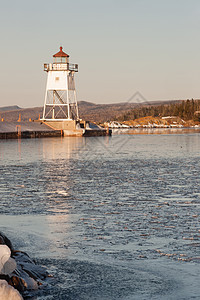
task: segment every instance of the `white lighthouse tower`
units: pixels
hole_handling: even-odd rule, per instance
[[[78,64],[69,64],[69,55],[64,52],[60,46],[60,51],[53,56],[53,63],[44,63],[44,71],[46,71],[48,76],[47,81],[45,97],[43,113],[43,121],[58,121],[73,120],[78,121],[79,119],[78,109],[76,97],[75,83],[74,78],[74,73],[78,71]]]

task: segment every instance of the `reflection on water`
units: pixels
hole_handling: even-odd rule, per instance
[[[69,159],[72,157],[76,157],[77,153],[81,151],[85,146],[86,142],[84,138],[80,137],[64,137],[66,138],[61,138],[58,143],[57,139],[50,139],[46,144],[46,140],[42,139],[43,154],[43,158],[46,159],[55,159],[60,158],[60,159],[64,158]]]
[[[92,138],[55,138],[14,141],[10,140],[0,142],[0,162],[1,166],[0,181],[0,227],[14,242],[20,249],[39,259],[41,264],[45,264],[59,281],[52,289],[46,291],[48,297],[73,300],[100,299],[169,299],[168,292],[170,291],[171,299],[188,299],[192,296],[198,297],[200,290],[199,285],[193,286],[200,280],[199,258],[200,236],[199,232],[200,210],[200,182],[199,173],[200,163],[199,158],[200,134],[196,131],[192,133],[155,135],[147,134],[139,135],[129,134]],[[37,299],[44,299],[42,294]]]
[[[60,158],[64,157],[69,159],[73,153],[74,156],[78,150],[78,152],[84,147],[85,143],[85,138],[72,137],[70,138],[54,138],[38,139],[34,139],[28,140],[30,139],[6,140],[0,142],[0,157],[1,161],[6,160],[12,162],[17,162],[21,160],[22,162],[27,161],[31,161],[43,159],[45,160],[52,159]]]
[[[5,140],[0,142],[0,159],[1,163],[12,164],[23,164],[27,162],[42,161],[47,161],[53,159],[83,159],[89,161],[95,156],[98,159],[107,157],[111,158],[115,155],[119,155],[126,156],[131,154],[135,157],[150,156],[158,157],[168,155],[170,156],[178,152],[182,156],[186,152],[190,152],[190,156],[199,151],[199,129],[131,129],[129,130],[123,130],[123,134],[118,134],[114,133],[112,137],[94,137],[90,138],[74,137],[40,139]],[[175,132],[177,134],[171,134]]]

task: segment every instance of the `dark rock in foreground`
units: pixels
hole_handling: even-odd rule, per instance
[[[33,290],[37,290],[40,286],[44,285],[44,280],[48,275],[48,274],[45,268],[40,266],[36,264],[34,260],[29,257],[25,252],[19,251],[14,250],[13,246],[10,240],[2,233],[0,233],[0,246],[4,245],[5,245],[10,249],[11,253],[11,260],[14,259],[16,263],[13,271],[13,267],[11,267],[11,261],[9,267],[9,259],[7,262],[7,271],[2,271],[5,269],[0,270],[0,280],[7,280],[8,284],[12,286],[16,289],[23,295],[26,291]],[[0,247],[0,252],[2,248]],[[1,257],[1,252],[0,254]]]

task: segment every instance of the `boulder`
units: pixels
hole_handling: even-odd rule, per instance
[[[0,291],[4,289],[6,292],[7,288],[5,285],[5,281],[11,286],[18,290],[22,294],[29,290],[36,290],[44,284],[44,280],[48,275],[47,269],[43,267],[36,264],[34,260],[29,257],[26,253],[21,251],[15,250],[11,242],[4,234],[0,232],[0,280],[2,284],[2,289],[0,285]],[[9,299],[16,299],[14,298],[6,298]]]

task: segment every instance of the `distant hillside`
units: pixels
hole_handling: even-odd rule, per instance
[[[138,106],[138,104],[132,103],[124,103],[104,104],[96,104],[84,101],[81,101],[78,103],[80,118],[91,121],[99,122],[103,122],[109,120],[115,119],[119,116],[120,116],[122,112],[128,112],[129,110]]]
[[[106,121],[115,120],[125,120],[136,119],[136,118],[159,113],[159,110],[162,109],[162,113],[165,114],[170,112],[169,107],[174,107],[183,102],[180,100],[173,101],[172,99],[167,101],[157,101],[138,103],[126,102],[122,103],[106,104],[95,104],[90,102],[84,101],[78,101],[80,119],[81,118],[85,120],[97,122],[102,123]],[[0,108],[0,118],[6,121],[14,121],[18,120],[20,113],[22,121],[27,121],[30,119],[35,120],[42,116],[43,107],[38,107],[22,109],[17,106],[12,106],[10,107],[6,107]]]
[[[131,109],[138,106],[138,104],[131,103],[107,104],[96,104],[89,102],[84,101],[80,101],[79,103],[78,101],[79,113],[81,119],[98,122],[103,122],[109,120],[114,119],[121,115],[122,112],[126,113],[127,112]],[[28,121],[31,117],[32,121],[33,119],[37,119],[42,116],[43,107],[39,107],[22,109],[19,108],[14,110],[9,108],[5,111],[0,108],[0,116],[1,120],[2,118],[6,121],[11,121],[18,120],[20,114],[22,122],[23,121]]]
[[[15,105],[13,106],[8,106],[0,107],[0,111],[8,111],[21,109],[19,106]]]
[[[38,119],[40,114],[41,117],[42,115],[42,107],[34,107],[36,108],[31,108],[21,109],[19,108],[15,110],[10,110],[4,111],[0,109],[0,119],[2,119],[2,118],[6,121],[16,121],[19,119],[19,115],[21,116],[21,120],[23,121],[27,121],[31,118],[32,119]]]

